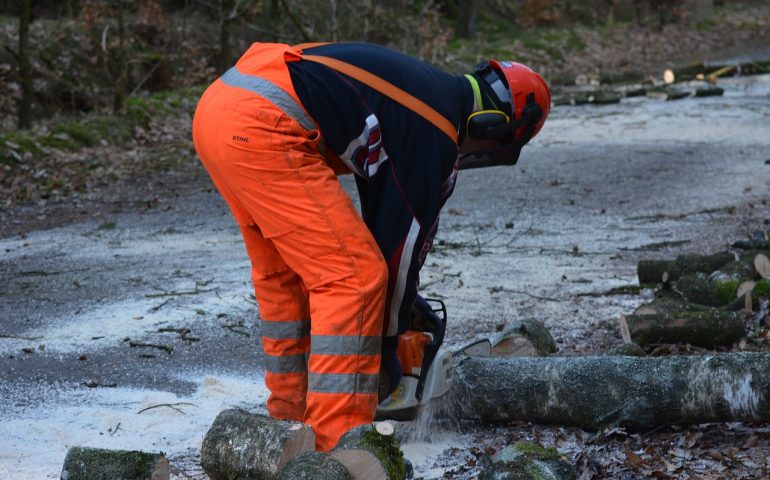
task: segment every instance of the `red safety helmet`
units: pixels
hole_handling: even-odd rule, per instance
[[[550,110],[551,102],[551,95],[548,86],[542,77],[524,64],[515,62],[490,60],[488,64],[491,69],[501,73],[507,82],[508,97],[512,99],[512,112],[517,120],[522,118],[528,103],[528,96],[533,93],[535,103],[539,106],[542,113],[541,118],[534,124],[530,139],[538,133],[544,124]],[[517,133],[516,138],[519,139],[524,134],[521,128]]]
[[[477,66],[473,76],[478,80],[478,86],[486,93],[481,97],[489,99],[489,103],[483,101],[482,109],[471,114],[467,121],[467,135],[477,139],[493,139],[498,141],[499,147],[478,151],[461,156],[460,169],[499,165],[511,165],[517,162],[522,148],[540,131],[550,111],[551,97],[549,89],[542,77],[523,64],[507,61],[490,60]]]

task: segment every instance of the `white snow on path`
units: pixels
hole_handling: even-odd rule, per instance
[[[178,396],[164,391],[114,388],[103,388],[85,391],[81,390],[63,393],[58,401],[47,408],[23,412],[12,412],[0,419],[0,479],[28,480],[58,479],[68,449],[75,446],[152,451],[163,451],[169,458],[173,470],[175,465],[173,456],[199,450],[204,435],[219,412],[228,408],[243,406],[252,412],[256,405],[264,406],[268,395],[261,375],[252,379],[213,375],[190,379],[199,385],[191,396]],[[178,404],[173,408],[162,406],[138,414],[140,410],[160,404]],[[21,399],[7,398],[2,401],[10,405]],[[190,478],[178,475],[171,478]],[[241,402],[248,398],[248,406]]]
[[[125,337],[134,338],[141,336],[143,332],[152,332],[163,326],[175,326],[180,323],[188,327],[198,324],[205,326],[212,323],[210,316],[197,315],[195,310],[210,311],[226,311],[232,314],[240,313],[244,316],[253,315],[254,306],[245,300],[253,292],[244,281],[243,286],[235,289],[221,289],[222,293],[212,291],[184,298],[182,307],[155,309],[164,298],[135,298],[108,302],[48,323],[44,326],[26,331],[23,336],[36,339],[34,341],[9,338],[0,342],[0,354],[18,352],[21,348],[39,345],[44,345],[47,352],[67,353],[79,352],[85,349],[91,352],[97,350],[117,346]],[[197,288],[192,282],[180,282],[173,290],[183,291]]]

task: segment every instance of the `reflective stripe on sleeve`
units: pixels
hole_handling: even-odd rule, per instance
[[[367,394],[377,393],[379,380],[379,375],[375,374],[319,374],[310,372],[308,378],[308,391],[320,393]]]
[[[313,354],[334,355],[379,355],[381,351],[381,336],[353,336],[311,335],[311,351]]]
[[[389,308],[389,316],[386,336],[395,336],[398,331],[398,327],[399,313],[402,302],[409,270],[412,262],[412,256],[415,244],[420,231],[420,225],[414,217],[404,245],[399,263],[396,281]]]
[[[261,322],[261,336],[276,340],[295,339],[301,339],[308,336],[310,332],[310,320],[282,321],[272,321],[263,319]]]
[[[248,90],[261,96],[270,101],[298,122],[307,130],[315,130],[316,127],[304,110],[288,93],[269,80],[257,76],[242,74],[236,67],[232,67],[219,79],[227,85]]]
[[[274,373],[302,373],[307,371],[307,366],[308,356],[305,354],[301,354],[285,356],[277,356],[265,354],[264,356],[264,360],[267,371]]]

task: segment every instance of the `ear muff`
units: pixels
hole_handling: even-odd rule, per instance
[[[475,112],[468,117],[467,124],[467,132],[472,138],[481,139],[493,139],[505,144],[513,141],[516,130],[522,127],[527,127],[522,139],[526,143],[530,140],[534,126],[542,117],[543,113],[541,108],[535,100],[534,93],[528,93],[527,102],[522,110],[520,119],[513,121],[504,112],[497,110],[483,110]]]
[[[483,110],[472,113],[468,118],[467,123],[467,132],[472,138],[479,139],[498,139],[500,135],[500,128],[504,126],[510,122],[510,117],[503,112],[498,110]]]

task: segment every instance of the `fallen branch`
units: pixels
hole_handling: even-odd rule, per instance
[[[0,334],[0,338],[17,339],[33,341],[34,340],[38,340],[44,338],[43,336],[28,337],[26,336],[20,336],[8,334]]]
[[[187,406],[193,406],[197,407],[197,405],[191,403],[183,402],[178,402],[180,403],[168,404],[169,403],[153,405],[145,408],[137,412],[138,415],[144,412],[155,408],[166,407],[170,408],[183,414],[186,413],[180,409],[175,407],[184,405]]]
[[[168,291],[160,293],[154,294],[145,294],[146,298],[171,297],[175,296],[194,295],[214,291],[218,289],[213,288],[211,289],[199,289],[176,291]]]
[[[174,349],[173,345],[169,344],[163,345],[146,343],[131,341],[129,341],[129,347],[143,347],[160,349],[165,351],[170,354],[172,354]]]

